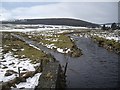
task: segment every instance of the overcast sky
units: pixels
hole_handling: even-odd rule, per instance
[[[2,7],[0,7],[0,19],[2,20],[17,19],[21,19],[38,18],[72,18],[79,19],[92,22],[95,23],[101,24],[101,23],[118,22],[118,3],[116,2],[2,2]]]

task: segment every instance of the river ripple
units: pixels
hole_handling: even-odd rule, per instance
[[[68,66],[66,76],[67,74],[67,87],[70,88],[114,88],[118,87],[118,63],[119,55],[116,54],[112,52],[110,52],[105,49],[101,47],[97,47],[99,46],[93,42],[90,38],[79,37],[71,35],[70,36],[76,41],[76,45],[82,50],[83,55],[81,57],[77,58],[73,58],[57,52],[52,50],[48,49],[45,47],[36,43],[36,42],[22,38],[21,36],[15,36],[25,41],[26,43],[31,44],[39,48],[47,53],[51,53],[60,63],[63,68],[64,68],[66,61],[68,61]]]

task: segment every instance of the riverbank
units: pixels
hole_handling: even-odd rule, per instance
[[[81,37],[73,35],[70,36],[76,41],[76,45],[82,49],[83,53],[83,54],[80,58],[76,58],[75,60],[72,58],[69,59],[69,62],[67,72],[67,84],[69,88],[102,88],[118,88],[119,84],[118,86],[118,73],[119,73],[118,69],[119,55],[115,53],[113,53],[107,50],[102,47],[99,47],[97,44],[92,41],[90,37]]]
[[[120,43],[115,41],[116,40],[109,40],[101,37],[95,36],[94,36],[93,35],[92,40],[98,44],[98,45],[107,49],[107,50],[115,52],[115,53],[120,54]]]
[[[113,53],[110,52],[102,47],[100,47],[95,43],[86,35],[81,36],[77,35],[70,35],[74,40],[78,48],[81,48],[83,54],[81,57],[75,58],[69,56],[63,55],[65,54],[59,53],[57,52],[47,48],[48,47],[44,47],[40,44],[34,42],[30,39],[26,39],[21,37],[19,34],[19,36],[13,35],[19,38],[27,43],[32,45],[38,48],[39,48],[44,51],[52,54],[60,63],[63,69],[66,62],[68,62],[68,66],[66,74],[67,88],[117,88],[118,86],[118,60],[119,56],[117,54]],[[48,74],[47,77],[51,76],[51,74]],[[49,80],[50,82],[50,79]]]
[[[65,54],[70,55],[72,57],[80,57],[82,55],[82,51],[76,46],[73,40],[73,39],[68,36],[64,35],[60,34],[62,35],[53,34],[55,33],[52,31],[48,31],[44,32],[34,32],[20,33],[16,33],[19,35],[23,36],[25,38],[30,39],[37,42],[38,43],[48,48],[59,52]]]
[[[51,63],[47,64],[42,73],[41,78],[40,76],[38,85],[35,90],[48,89],[48,90],[62,88],[60,89],[65,89],[66,85],[66,79],[63,71],[60,64],[58,63],[60,62],[49,62]]]
[[[0,67],[1,67],[0,71],[1,75],[0,82],[4,82],[2,84],[2,89],[19,88],[35,88],[37,86],[39,78],[41,75],[44,68],[48,63],[53,62],[53,63],[57,61],[55,59],[52,55],[48,54],[47,54],[38,48],[35,47],[24,42],[19,39],[16,38],[12,36],[10,32],[6,32],[2,33],[2,42],[1,53],[3,53],[1,57],[0,58],[2,59],[0,63]],[[32,82],[30,81],[33,80]]]
[[[96,43],[100,46],[105,48],[106,49],[110,51],[112,51],[118,54],[120,53],[120,35],[119,37],[120,30],[114,30],[110,31],[106,30],[108,31],[102,30],[90,30],[92,31],[89,30],[85,31],[80,30],[76,31],[73,31],[69,33],[70,32],[64,32],[64,34],[72,34],[76,36],[88,38],[90,38]]]

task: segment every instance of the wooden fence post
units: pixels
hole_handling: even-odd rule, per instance
[[[43,60],[41,60],[40,63],[40,72],[44,71],[43,70]]]
[[[21,77],[20,72],[20,68],[22,67],[18,67],[18,71],[19,77]]]
[[[64,71],[64,75],[65,75],[67,70],[68,63],[67,61],[65,67]]]

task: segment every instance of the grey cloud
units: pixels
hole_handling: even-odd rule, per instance
[[[74,2],[76,3],[68,2],[66,2],[62,3],[57,3],[44,5],[40,5],[28,7],[15,8],[11,10],[6,10],[6,13],[5,11],[3,16],[5,18],[4,16],[6,16],[7,19],[8,18],[10,17],[7,17],[8,16],[4,14],[12,15],[12,17],[9,18],[16,18],[18,18],[16,19],[25,18],[42,18],[59,17],[63,17],[76,18],[81,19],[86,21],[90,21],[96,23],[104,23],[113,22],[117,22],[118,16],[118,12],[117,1],[116,3],[114,2],[95,2],[97,3],[93,2]]]

